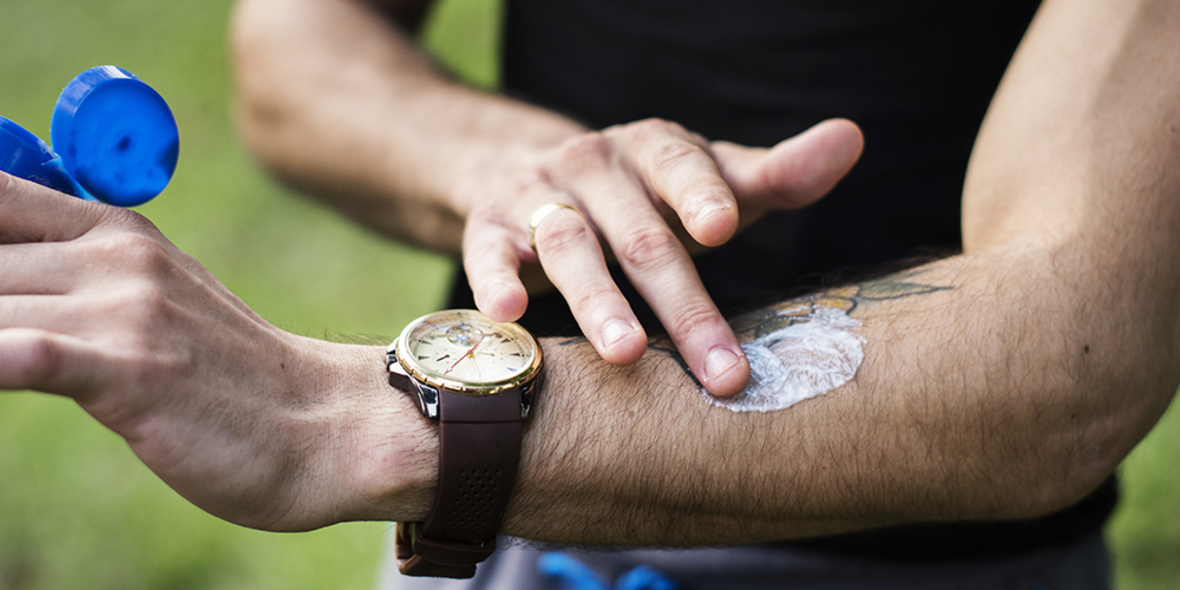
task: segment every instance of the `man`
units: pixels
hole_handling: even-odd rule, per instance
[[[1175,35],[1180,9],[1170,2],[1048,2],[1041,10],[991,107],[973,154],[963,201],[964,252],[895,278],[863,283],[761,311],[735,323],[737,335],[718,329],[700,337],[689,320],[673,338],[699,383],[722,395],[741,388],[745,369],[740,360],[710,379],[709,352],[782,325],[801,313],[810,322],[839,311],[858,321],[864,356],[852,378],[808,400],[774,412],[735,412],[708,402],[667,345],[625,366],[594,326],[585,328],[590,340],[544,339],[548,369],[522,448],[521,470],[503,526],[504,533],[544,541],[615,545],[694,546],[767,542],[907,523],[1023,519],[1069,510],[1101,484],[1165,409],[1177,385],[1175,304],[1177,287],[1180,87]],[[438,460],[436,435],[407,398],[386,384],[382,349],[320,342],[284,333],[265,323],[135,214],[58,196],[25,182],[0,175],[1,219],[1,261],[0,387],[67,394],[128,441],[140,457],[183,496],[220,517],[248,526],[294,531],[352,519],[420,520],[433,497]],[[743,179],[804,179],[810,199],[826,190],[859,149],[858,136],[840,121],[776,152],[707,144],[735,202],[777,203],[778,190],[744,190]],[[977,578],[998,585],[1014,569],[1065,584],[1095,548],[1084,532],[1026,559],[1007,557],[983,564]],[[751,566],[754,581],[790,555],[776,548],[722,552],[717,579],[689,569],[668,573],[717,588]],[[563,211],[534,224],[540,260],[548,275],[559,273],[546,257],[577,245],[579,216]],[[366,25],[390,33],[357,6],[339,5],[357,19],[311,17],[360,39]],[[529,205],[521,218],[504,221],[504,240],[526,255]],[[355,137],[356,180],[362,186],[382,169]],[[948,574],[937,565],[890,571],[884,584]],[[323,62],[357,80],[372,80],[366,67],[345,68],[327,54]],[[658,259],[688,282],[666,237]],[[482,128],[456,105],[449,112],[462,130]],[[704,242],[725,240],[693,226],[691,214],[670,204]],[[423,236],[444,239],[452,233],[422,217]],[[630,125],[586,141],[596,153]],[[699,138],[687,136],[700,152],[670,147],[664,154],[708,155]],[[554,200],[543,176],[522,186]],[[688,304],[651,301],[656,313]],[[689,182],[716,197],[719,183]],[[701,293],[674,283],[691,304]],[[626,263],[629,250],[606,238]],[[651,122],[642,134],[674,128]]]
[[[696,380],[716,395],[731,395],[745,384],[748,367],[713,302],[732,312],[797,286],[801,277],[960,247],[958,191],[971,144],[1001,74],[1036,9],[1035,1],[967,4],[766,2],[508,2],[505,21],[504,96],[484,95],[447,80],[415,47],[411,35],[429,2],[276,2],[245,1],[238,12],[236,40],[244,131],[267,166],[382,232],[463,256],[467,282],[459,280],[452,305],[478,307],[496,319],[521,321],[536,332],[565,334],[575,322],[605,360],[625,365],[639,357],[643,333],[664,327]],[[1075,540],[1095,531],[1114,504],[1113,486],[1109,483],[1060,516],[1017,524],[902,528],[805,544],[844,555],[930,562],[1022,552]],[[1015,189],[1063,164],[1052,157],[1024,160],[1025,150],[1056,150],[1052,132],[1032,143],[1027,118],[1039,115],[1031,103],[992,115],[992,132],[981,139],[961,211],[968,256],[987,234],[1052,223],[1030,208],[1034,199]],[[1103,67],[1099,58],[1047,49],[1008,94],[1048,101],[1047,83],[1067,60]],[[767,152],[707,138],[769,146],[833,115],[848,116],[864,127],[871,148],[857,170],[827,198],[797,214],[767,211],[808,205],[832,188],[861,152],[859,132],[845,121],[827,121]],[[1040,43],[1059,49],[1084,21],[1050,5],[1042,20]],[[964,350],[940,375],[989,382],[974,353]],[[528,282],[539,265],[562,295],[535,290],[529,303],[518,273]],[[1011,303],[1021,312],[1019,335],[1046,330],[1025,301]],[[690,245],[722,246],[690,265],[674,234]],[[529,224],[530,214],[554,203],[573,204],[585,217],[564,209]],[[1048,295],[1054,281],[1046,276],[1028,283],[1026,297]],[[928,280],[922,297],[937,298],[962,288]],[[1043,377],[1040,369],[1007,376],[1029,389]],[[617,255],[620,264],[609,275],[598,244]],[[1081,130],[1093,123],[1081,115],[1068,123]],[[1041,268],[1088,262],[1053,262],[1039,257]],[[985,320],[986,314],[958,320],[965,325]],[[527,245],[535,230],[536,252]]]

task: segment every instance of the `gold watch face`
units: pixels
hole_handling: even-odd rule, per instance
[[[470,394],[490,394],[532,381],[541,365],[541,350],[532,335],[515,323],[498,323],[473,310],[448,310],[427,315],[413,322],[404,330],[397,343],[397,357],[403,368],[414,377],[433,386]]]

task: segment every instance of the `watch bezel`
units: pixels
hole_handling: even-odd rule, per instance
[[[542,350],[536,338],[521,326],[513,322],[496,322],[475,310],[451,309],[426,314],[409,323],[395,341],[392,350],[399,364],[408,375],[415,380],[430,386],[465,395],[480,396],[494,395],[511,388],[525,387],[535,379],[540,371],[542,363]],[[505,380],[487,383],[466,381],[442,376],[420,365],[412,354],[400,354],[404,350],[411,350],[409,339],[417,327],[437,316],[447,316],[457,314],[469,314],[477,316],[488,323],[507,327],[521,336],[532,345],[533,353],[531,361],[515,375]]]

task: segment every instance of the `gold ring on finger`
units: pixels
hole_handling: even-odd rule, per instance
[[[579,209],[569,204],[556,202],[546,204],[539,207],[531,214],[528,225],[528,240],[530,248],[536,253],[537,251],[535,239],[535,233],[537,228],[544,219],[553,212],[563,209],[568,209],[577,213],[584,218],[584,216]]]

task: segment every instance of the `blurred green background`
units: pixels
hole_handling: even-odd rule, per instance
[[[364,233],[337,216],[275,184],[262,173],[235,135],[231,119],[225,28],[232,1],[162,2],[147,0],[0,0],[0,113],[47,139],[53,104],[62,86],[78,73],[93,65],[112,64],[131,70],[157,88],[173,107],[181,130],[182,150],[176,177],[164,195],[140,209],[178,245],[201,261],[265,318],[286,329],[307,335],[350,334],[395,335],[407,321],[440,305],[452,268],[450,261]],[[349,524],[305,534],[269,534],[228,525],[188,505],[144,468],[119,438],[97,425],[68,400],[26,393],[0,393],[0,590],[371,589],[387,524]],[[1180,580],[1180,413],[1173,410],[1123,466],[1125,501],[1110,528],[1120,589],[1177,588]],[[429,47],[454,71],[481,86],[494,86],[498,0],[444,0],[425,33]]]

